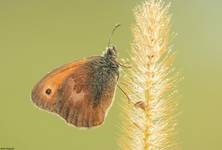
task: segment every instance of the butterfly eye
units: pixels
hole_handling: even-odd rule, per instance
[[[46,89],[45,93],[48,95],[50,95],[52,91],[52,90],[48,88],[49,89]]]

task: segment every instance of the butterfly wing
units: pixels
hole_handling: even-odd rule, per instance
[[[105,118],[108,109],[111,105],[117,82],[117,74],[112,71],[106,70],[102,67],[100,67],[104,65],[104,61],[101,62],[102,57],[94,57],[83,61],[77,62],[60,68],[47,75],[40,81],[34,89],[32,94],[32,98],[34,102],[40,107],[44,109],[49,110],[58,114],[65,119],[68,123],[72,124],[77,127],[92,127],[97,126],[102,124]]]
[[[88,62],[87,60],[81,60],[70,64],[65,65],[56,69],[49,73],[38,82],[34,87],[32,91],[32,101],[39,107],[50,111],[54,111],[57,94],[59,92],[57,92],[63,82],[71,73],[84,64]]]

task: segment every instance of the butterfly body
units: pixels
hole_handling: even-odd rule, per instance
[[[32,99],[35,104],[39,107],[58,114],[63,118],[69,123],[77,127],[85,127],[89,128],[101,125],[104,121],[108,109],[111,105],[118,79],[119,73],[119,66],[116,60],[116,51],[114,47],[108,48],[104,56],[97,56],[91,57],[69,64],[63,66],[55,70],[48,74],[41,80],[36,85],[33,89],[32,94]]]

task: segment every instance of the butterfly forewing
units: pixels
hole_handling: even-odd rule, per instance
[[[54,108],[58,92],[57,94],[57,92],[61,85],[67,77],[68,76],[76,69],[87,62],[86,60],[82,60],[69,64],[65,65],[56,69],[49,73],[38,82],[34,87],[32,91],[32,101],[39,107],[50,111],[54,111]]]

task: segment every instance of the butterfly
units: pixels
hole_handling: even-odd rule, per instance
[[[102,125],[105,119],[108,110],[111,106],[118,80],[119,76],[119,70],[120,64],[117,60],[117,51],[114,46],[110,47],[110,40],[112,35],[117,27],[119,27],[119,24],[113,28],[109,41],[108,47],[105,53],[101,56],[94,56],[79,60],[69,64],[67,64],[54,70],[43,77],[34,87],[32,91],[32,100],[36,106],[45,110],[55,113],[64,118],[66,122],[77,127],[82,127],[87,128],[96,127]]]

